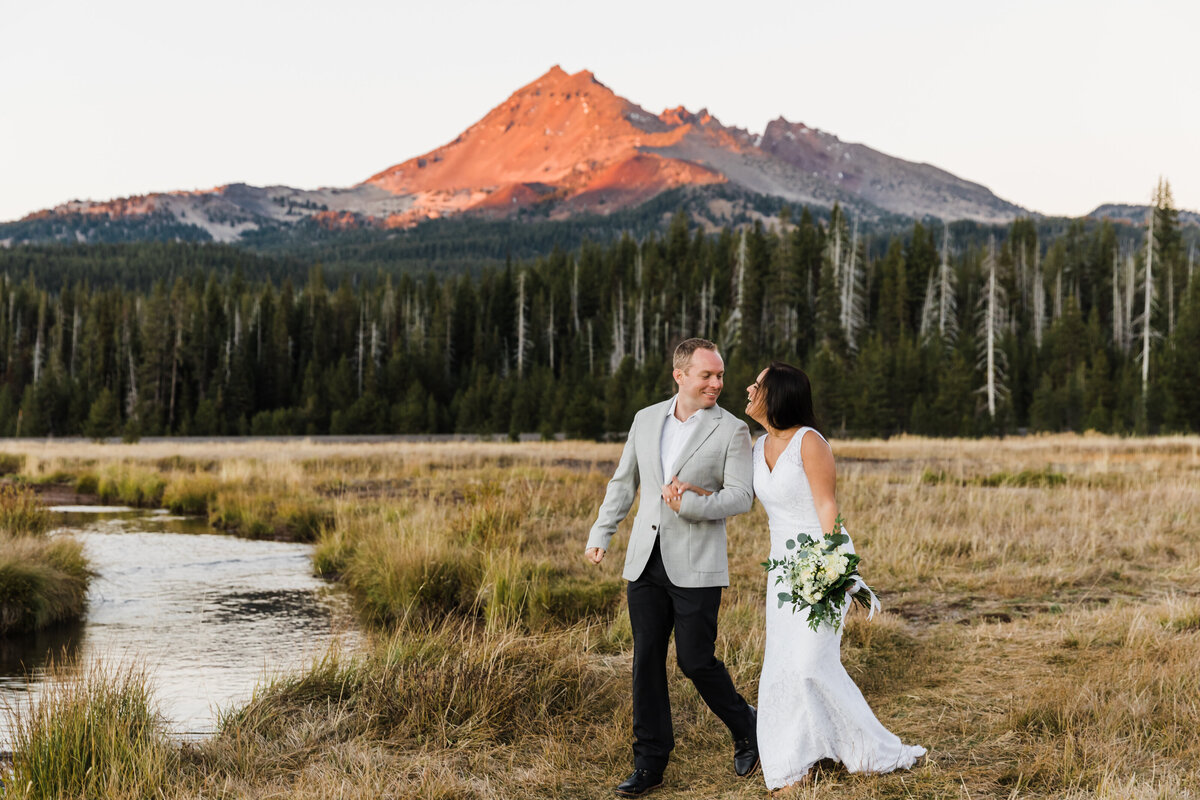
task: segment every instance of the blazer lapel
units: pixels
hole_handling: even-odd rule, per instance
[[[679,457],[674,464],[672,470],[672,475],[678,475],[680,469],[703,444],[717,428],[722,412],[719,406],[715,406],[702,412],[701,417],[683,449]]]

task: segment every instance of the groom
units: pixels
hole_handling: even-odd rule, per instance
[[[674,628],[678,665],[734,736],[734,772],[744,778],[758,767],[755,711],[737,692],[724,665],[714,654],[721,589],[728,584],[725,518],[748,511],[752,503],[751,443],[747,425],[715,404],[723,387],[724,363],[713,342],[696,338],[682,342],[674,352],[673,375],[679,390],[673,399],[644,408],[636,414],[615,473],[588,538],[586,558],[599,565],[617,527],[629,512],[640,484],[646,484],[629,538],[624,570],[634,644],[633,673],[634,772],[614,790],[621,797],[638,797],[661,785],[663,773],[674,745],[666,669],[668,642]],[[677,492],[670,483],[675,476],[712,493]]]

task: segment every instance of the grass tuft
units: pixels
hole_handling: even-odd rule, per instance
[[[332,514],[326,504],[312,497],[288,493],[282,487],[262,488],[231,485],[224,482],[207,501],[209,523],[214,527],[251,538],[272,538],[306,542],[316,540],[322,528],[332,523]]]
[[[20,475],[24,469],[26,460],[24,455],[13,453],[0,453],[0,475]]]
[[[51,525],[51,513],[39,501],[35,492],[26,486],[15,484],[0,485],[0,534],[6,534],[11,537],[26,536],[40,537],[44,535]]]
[[[147,674],[135,667],[112,669],[97,664],[82,672],[59,668],[42,695],[31,701],[30,707],[12,712],[14,754],[11,777],[12,790],[3,795],[28,800],[50,800],[54,798],[150,798],[159,796],[176,766],[177,752],[164,735],[152,701]]]
[[[220,484],[214,476],[206,473],[174,473],[168,482],[163,492],[162,505],[175,513],[200,516],[208,514],[210,506],[219,489]]]
[[[0,533],[0,636],[38,630],[60,622],[76,619],[81,616],[86,606],[87,587],[91,574],[80,542],[67,536],[55,536],[51,538],[14,537]]]
[[[160,507],[167,481],[157,470],[122,462],[105,467],[98,475],[96,493],[103,503],[116,503],[136,507]]]

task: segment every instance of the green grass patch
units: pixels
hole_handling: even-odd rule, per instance
[[[208,514],[210,506],[220,487],[219,481],[211,475],[202,473],[180,473],[173,476],[166,485],[162,498],[162,505],[175,513],[202,516]]]
[[[477,600],[480,584],[479,555],[465,552],[449,552],[427,555],[413,550],[369,544],[356,549],[342,576],[370,621],[383,625],[395,624],[410,620],[431,620],[454,614],[467,614],[478,608]]]
[[[249,538],[273,538],[307,542],[315,541],[323,528],[333,524],[333,513],[325,504],[303,496],[280,496],[265,490],[249,490],[238,487],[224,487],[217,489],[208,502],[208,522],[214,527]]]
[[[96,493],[103,503],[116,503],[136,507],[161,507],[166,481],[158,471],[128,464],[114,464],[105,468],[99,475]]]
[[[151,696],[147,674],[135,668],[112,671],[98,665],[79,675],[61,671],[28,710],[14,713],[12,788],[3,795],[31,800],[110,797],[146,798],[159,797],[178,764],[177,751],[162,731]]]
[[[61,622],[79,618],[86,606],[87,585],[92,575],[79,541],[65,536],[47,538],[16,537],[0,534],[0,636],[37,630]]]

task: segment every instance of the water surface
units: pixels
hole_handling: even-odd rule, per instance
[[[90,585],[88,609],[83,621],[32,635],[0,640],[0,706],[24,703],[45,684],[48,662],[68,658],[83,664],[99,659],[113,664],[139,663],[148,669],[161,712],[172,730],[184,737],[213,732],[218,712],[245,702],[266,675],[302,668],[338,638],[351,647],[358,641],[346,593],[311,574],[311,545],[242,539],[212,533],[204,521],[120,508],[63,507],[55,512],[62,526],[53,535],[68,531],[80,539],[96,576]],[[0,714],[0,751],[11,749],[7,715]]]

